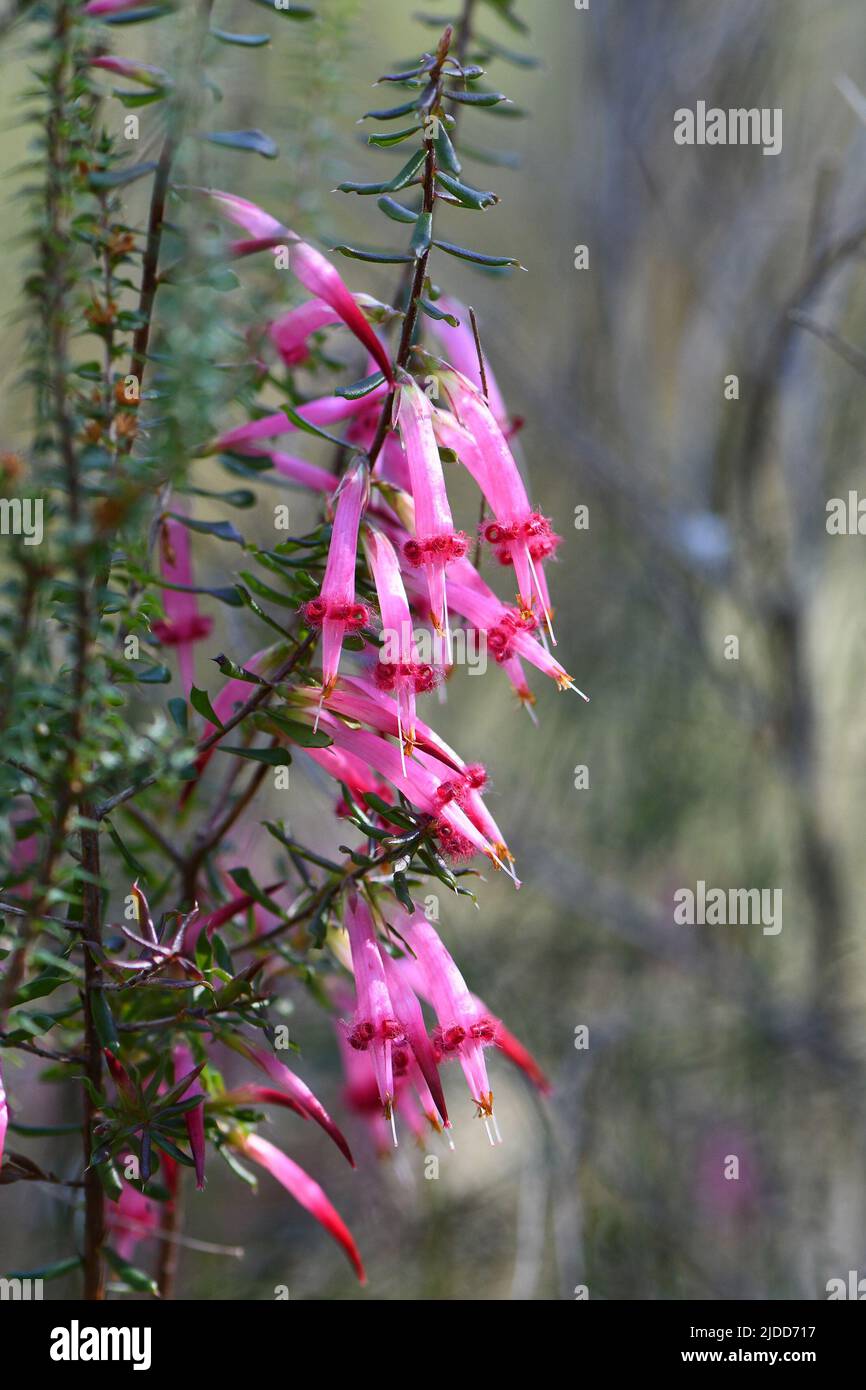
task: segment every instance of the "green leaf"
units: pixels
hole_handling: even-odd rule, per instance
[[[266,748],[262,749],[254,748],[230,747],[221,744],[217,746],[217,751],[234,755],[273,766],[290,766],[292,761],[291,756],[287,750],[279,748]]]
[[[494,192],[478,190],[441,171],[436,172],[436,182],[460,202],[465,207],[475,210],[483,210],[499,201],[498,197]]]
[[[119,100],[126,109],[137,109],[163,100],[167,94],[165,88],[157,88],[146,91],[134,90],[121,90],[114,87],[113,94]]]
[[[230,876],[243,893],[250,895],[262,906],[281,918],[284,916],[284,909],[277,903],[262,889],[257,884],[247,868],[240,866],[229,870]]]
[[[168,701],[168,708],[170,716],[178,729],[183,733],[187,733],[188,729],[188,708],[185,700],[181,697],[174,697]]]
[[[158,1286],[155,1280],[148,1274],[130,1264],[119,1256],[110,1246],[106,1245],[104,1251],[107,1260],[115,1272],[129,1288],[139,1292],[147,1292],[155,1297],[159,1296]]]
[[[153,172],[157,167],[157,161],[148,161],[140,164],[116,170],[97,171],[89,175],[89,186],[94,189],[107,189],[121,187],[133,182]]]
[[[193,531],[214,536],[220,539],[245,546],[244,539],[232,523],[224,520],[214,521],[206,521],[196,520],[182,514],[169,513],[173,518]]]
[[[190,702],[195,710],[209,722],[221,730],[225,727],[215,712],[208,695],[205,691],[193,686],[190,693]]]
[[[212,144],[257,153],[266,158],[273,159],[278,157],[279,149],[273,139],[259,129],[223,132],[205,132],[201,137]]]
[[[106,819],[104,823],[111,839],[131,870],[138,877],[149,881],[150,876],[146,868],[135,856],[126,845],[119,833],[110,821]]]
[[[463,104],[479,107],[491,107],[510,100],[505,94],[496,92],[474,91],[466,91],[451,89],[442,94],[447,98]]]
[[[405,207],[395,200],[387,196],[383,196],[377,199],[377,205],[384,214],[392,220],[404,224],[414,224],[418,214]]]
[[[393,874],[393,885],[395,894],[401,904],[407,913],[412,914],[415,910],[415,905],[409,891],[405,873],[398,871]]]
[[[168,684],[171,680],[171,673],[165,665],[154,665],[141,670],[133,668],[130,674],[132,680],[138,683],[151,684]]]
[[[460,321],[457,317],[438,308],[433,302],[423,298],[418,301],[420,307],[424,313],[435,320],[447,322],[453,328],[459,327]]]
[[[433,245],[450,255],[485,267],[502,267],[513,266],[524,269],[520,262],[514,258],[490,256],[461,247],[452,243],[434,239]]]
[[[262,821],[264,828],[281,844],[287,849],[307,861],[330,872],[340,873],[339,865],[317,854],[313,851],[293,841],[286,834],[282,826],[269,821]]]
[[[335,394],[349,400],[355,400],[360,399],[369,394],[385,381],[384,373],[380,370],[346,387],[337,388]]]
[[[255,575],[248,571],[240,571],[239,577],[244,580],[245,584],[259,597],[294,610],[298,609],[298,601],[296,597],[285,593],[281,593],[266,584]]]
[[[220,491],[186,485],[176,490],[188,495],[195,495],[215,498],[240,509],[245,509],[253,507],[257,501],[255,493],[248,489],[232,489]],[[213,590],[199,590],[203,592],[217,592]]]
[[[351,258],[366,262],[380,264],[395,264],[411,262],[415,257],[407,254],[396,252],[370,252],[346,245],[337,245],[332,248],[333,251]]]
[[[540,66],[540,60],[532,54],[524,54],[509,48],[490,38],[478,36],[477,41],[489,56],[497,57],[515,66],[526,68],[534,68]]]
[[[249,47],[261,47],[269,44],[271,39],[269,34],[244,34],[231,32],[216,28],[211,28],[210,33],[212,37],[225,44]]]
[[[337,186],[339,191],[356,193],[365,196],[397,192],[415,182],[420,182],[419,175],[426,158],[425,148],[420,148],[410,158],[397,174],[390,181],[379,183],[359,183],[348,181]]]
[[[308,421],[289,405],[284,404],[282,408],[288,419],[299,429],[316,437],[323,438],[345,449],[345,441]]]
[[[328,747],[333,743],[333,739],[323,731],[315,731],[310,725],[289,718],[275,710],[268,710],[266,718],[271,721],[283,732],[300,746],[318,748]]]
[[[33,979],[19,988],[14,997],[13,1004],[16,1006],[37,999],[47,997],[63,984],[74,978],[74,972],[70,969],[65,973],[53,968],[42,972]]]
[[[113,1015],[107,998],[106,991],[101,989],[94,989],[89,992],[91,1012],[95,1029],[101,1045],[115,1054],[119,1047],[119,1040]]]
[[[434,141],[438,168],[446,170],[456,175],[460,174],[462,167],[444,123],[440,121],[439,132]]]
[[[150,5],[111,15],[100,16],[101,23],[117,26],[146,22],[159,18],[173,11],[174,5]]]
[[[50,1264],[33,1269],[21,1271],[10,1271],[6,1278],[39,1280],[48,1281],[58,1278],[80,1267],[82,1263],[81,1256],[78,1255],[62,1259]]]
[[[432,212],[421,212],[418,216],[413,234],[410,243],[410,249],[416,260],[420,260],[430,248],[432,233]]]
[[[373,133],[367,136],[367,143],[380,148],[388,148],[420,134],[420,129],[417,124],[393,133]]]
[[[486,2],[500,18],[506,24],[517,32],[525,34],[529,32],[529,27],[514,11],[514,0],[486,0]]]
[[[266,680],[245,668],[240,667],[224,654],[220,654],[213,659],[225,676],[259,686],[263,686],[269,684]]]
[[[398,106],[384,109],[372,110],[365,113],[361,120],[374,119],[386,121],[399,118],[416,109],[420,98],[416,97]]]
[[[50,1137],[73,1133],[81,1134],[81,1127],[80,1123],[52,1125],[28,1125],[9,1121],[9,1130],[27,1137]]]

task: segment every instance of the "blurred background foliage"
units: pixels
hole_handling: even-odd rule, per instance
[[[409,1138],[394,1161],[377,1161],[344,1120],[362,1160],[357,1174],[295,1117],[274,1120],[274,1136],[321,1181],[357,1237],[371,1280],[363,1293],[310,1219],[265,1178],[253,1202],[215,1164],[205,1196],[188,1195],[181,1298],[268,1299],[283,1284],[292,1298],[561,1299],[585,1283],[592,1299],[824,1298],[827,1279],[866,1270],[864,1174],[864,788],[862,537],[828,537],[824,509],[862,476],[863,366],[789,317],[792,309],[856,346],[866,334],[866,283],[857,225],[866,225],[866,78],[862,0],[602,0],[579,13],[569,0],[516,0],[530,34],[517,33],[480,0],[477,27],[508,47],[539,56],[537,69],[493,61],[490,75],[529,119],[462,113],[462,140],[519,154],[519,170],[466,163],[471,180],[501,193],[501,206],[458,230],[482,250],[516,255],[531,272],[495,278],[440,255],[433,278],[479,311],[482,337],[511,411],[527,421],[518,438],[533,496],[567,537],[551,575],[561,659],[593,700],[589,707],[537,684],[539,726],[534,729],[496,669],[480,680],[458,671],[443,706],[427,712],[464,755],[489,765],[493,809],[519,858],[520,894],[500,879],[481,886],[481,910],[442,898],[443,933],[471,985],[536,1054],[555,1084],[553,1100],[541,1103],[495,1058],[492,1079],[506,1144],[493,1152],[453,1081],[458,1146],[431,1182]],[[276,30],[269,50],[215,54],[222,129],[258,125],[278,141],[278,162],[199,146],[201,181],[244,194],[322,243],[397,244],[369,201],[330,194],[341,178],[375,178],[394,158],[367,148],[355,118],[376,102],[370,80],[435,41],[396,0],[319,0],[310,24],[280,25],[242,0],[217,0],[223,27]],[[672,113],[701,99],[718,106],[783,108],[784,149],[676,147]],[[673,892],[700,879],[716,886],[782,888],[784,928],[674,926]],[[13,449],[25,431],[15,374],[25,328],[11,320],[19,296],[15,174],[5,176],[1,440]],[[4,1210],[4,1265],[32,1267],[54,1257],[64,1213],[52,1191],[22,1183]],[[290,1021],[303,1073],[342,1124],[338,1061],[329,1021],[300,996]],[[6,39],[0,161],[9,170],[23,157],[19,107],[28,72],[23,41]],[[341,842],[329,788],[296,770],[290,815],[300,839]],[[267,265],[248,266],[229,308],[240,324],[273,312],[278,301]],[[171,67],[174,20],[116,32],[116,48]],[[58,1113],[51,1091],[7,1057],[6,1086],[32,1122]],[[220,610],[214,645],[241,660],[260,643],[246,615]],[[350,286],[392,299],[395,270],[340,262]],[[202,537],[202,583],[218,580],[225,555]],[[264,866],[272,847],[239,835],[235,846]],[[454,487],[462,525],[478,507],[470,488]],[[130,189],[130,221],[144,217],[145,185]],[[293,493],[298,527],[315,518],[315,505]],[[244,1250],[242,1259],[197,1248],[196,1241]],[[157,142],[143,111],[141,158]],[[724,1180],[727,1155],[740,1157],[740,1181]],[[739,376],[739,400],[724,399],[726,374]],[[576,245],[589,247],[589,269],[573,269]],[[739,660],[724,659],[726,636],[739,637]],[[589,530],[572,526],[579,505],[589,507]],[[574,788],[576,766],[589,768],[589,789]],[[589,1049],[575,1049],[578,1026],[589,1027]]]

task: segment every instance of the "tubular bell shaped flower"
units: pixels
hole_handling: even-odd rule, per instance
[[[209,452],[218,452],[222,450],[234,450],[240,452],[255,452],[254,446],[260,440],[273,438],[300,429],[282,410],[229,430],[218,438],[210,447]],[[387,393],[387,388],[382,384],[360,401],[354,401],[335,395],[320,397],[307,402],[295,412],[311,425],[324,426],[338,423],[350,417],[356,417],[368,408],[371,401],[381,401]]]
[[[122,1179],[122,1188],[118,1198],[106,1204],[106,1224],[112,1235],[112,1245],[121,1260],[131,1261],[139,1242],[155,1233],[160,1225],[159,1204],[146,1196],[125,1179]]]
[[[516,658],[527,661],[556,682],[558,689],[572,689],[587,702],[589,698],[575,684],[573,679],[559,662],[537,641],[538,620],[534,614],[504,604],[485,584],[468,561],[461,564],[459,572],[450,585],[453,609],[486,635],[487,649],[497,663],[505,666]]]
[[[290,310],[271,323],[268,334],[284,363],[289,366],[299,365],[306,361],[310,355],[309,336],[322,328],[343,321],[331,305],[321,298],[313,298]]]
[[[257,241],[272,245],[281,238],[290,243],[289,268],[310,293],[327,303],[370,352],[389,381],[393,378],[390,360],[382,345],[339,274],[324,256],[299,238],[296,234],[251,202],[231,194],[211,189],[205,191],[229,219],[244,229]]]
[[[555,552],[561,538],[555,535],[548,519],[531,509],[519,470],[500,427],[479,390],[462,374],[443,364],[439,374],[463,433],[456,438],[452,431],[450,439],[465,465],[474,476],[494,514],[495,521],[483,524],[482,535],[492,546],[500,562],[514,565],[518,586],[517,601],[522,612],[532,614],[535,596],[552,637],[551,610],[541,563]],[[439,427],[443,432],[443,439],[448,437],[448,426],[440,415]]]
[[[408,926],[401,925],[401,933],[414,953],[439,1025],[433,1037],[443,1057],[456,1056],[460,1062],[473,1100],[485,1124],[490,1142],[502,1142],[493,1113],[493,1099],[482,1049],[495,1041],[495,1023],[470,992],[458,968],[433,927],[422,913],[416,912]]]
[[[458,327],[451,326],[445,319],[432,321],[431,330],[442,346],[444,358],[479,390],[483,390],[476,343],[470,324],[468,308],[455,299],[442,295],[436,303],[439,309],[459,319]],[[512,432],[506,406],[490,365],[485,355],[483,361],[487,400],[493,415],[506,437]]]
[[[467,555],[468,538],[464,533],[455,531],[432,421],[432,408],[426,395],[409,376],[405,376],[400,380],[397,413],[397,423],[408,463],[415,514],[415,537],[405,543],[404,553],[410,564],[425,572],[434,628],[440,633],[449,631],[445,571],[450,562]]]
[[[8,1105],[2,1075],[0,1073],[0,1167],[2,1167],[2,1163],[4,1148],[9,1116],[8,1111]]]
[[[309,337],[320,329],[344,322],[343,318],[329,302],[320,297],[315,297],[286,312],[271,323],[267,333],[287,367],[303,364],[310,355]],[[376,301],[367,295],[360,294],[353,297],[358,306],[375,305]]]
[[[326,567],[319,596],[304,605],[302,611],[305,620],[310,626],[321,629],[323,649],[322,655],[323,693],[328,693],[336,680],[345,632],[356,632],[369,623],[370,615],[366,604],[355,602],[355,572],[359,524],[368,496],[368,472],[364,462],[358,462],[346,475],[335,494],[336,506]]]
[[[490,1018],[494,1026],[494,1041],[497,1048],[517,1067],[524,1073],[541,1094],[547,1095],[552,1092],[552,1085],[533,1056],[514,1034],[509,1031],[500,1019],[495,1017],[478,996],[472,996],[481,1014]]]
[[[365,540],[365,549],[375,583],[382,622],[384,643],[374,670],[374,679],[379,689],[395,695],[400,749],[411,754],[415,741],[415,696],[432,690],[436,680],[436,672],[431,665],[420,661],[413,635],[411,614],[396,554],[390,542],[381,532],[369,531]]]
[[[304,1118],[314,1120],[332,1139],[353,1168],[355,1164],[348,1144],[343,1134],[308,1085],[287,1066],[264,1049],[257,1048],[240,1039],[231,1039],[231,1046],[263,1070],[292,1103],[297,1112]]]
[[[176,647],[181,680],[187,699],[194,683],[194,644],[208,636],[212,628],[212,619],[199,612],[196,594],[176,589],[163,589],[162,594],[166,618],[152,623],[152,631],[161,643]],[[160,566],[162,578],[169,583],[191,588],[193,584],[189,531],[183,523],[166,516],[160,525]]]
[[[389,994],[385,971],[369,907],[355,894],[347,903],[345,919],[349,939],[356,994],[356,1005],[354,1019],[348,1031],[348,1043],[359,1052],[369,1051],[375,1073],[378,1092],[385,1118],[390,1120],[395,1148],[397,1143],[394,1115],[395,1094],[393,1052],[395,1043],[403,1041],[404,1035]]]
[[[97,17],[103,15],[110,15],[134,8],[140,4],[140,0],[89,0],[82,9],[84,14]]]
[[[160,88],[169,84],[168,74],[161,68],[135,60],[113,55],[101,55],[89,59],[89,65],[153,88]]]
[[[493,845],[476,827],[459,805],[451,799],[444,800],[437,795],[440,784],[436,777],[415,759],[404,764],[398,749],[381,737],[363,730],[349,728],[325,712],[321,717],[327,731],[337,745],[354,753],[398,788],[417,806],[432,818],[432,828],[444,853],[453,858],[466,858],[477,852],[484,853],[497,867],[505,870],[518,889],[520,884],[507,862],[499,858]]]
[[[268,1171],[327,1231],[344,1250],[352,1265],[361,1284],[367,1281],[358,1249],[348,1229],[320,1186],[296,1163],[274,1145],[257,1135],[234,1132],[230,1142],[242,1154]]]
[[[381,955],[389,991],[399,1021],[412,1052],[416,1070],[420,1073],[420,1078],[412,1077],[428,1119],[437,1131],[443,1126],[450,1128],[445,1099],[434,1050],[426,1029],[420,1004],[405,975],[400,972],[392,958],[385,953]]]
[[[204,1116],[204,1091],[196,1074],[182,1095],[179,1099],[184,1100],[194,1096],[202,1096],[202,1103],[186,1111],[184,1117],[196,1174],[196,1188],[201,1191],[205,1186],[205,1168],[206,1150]],[[175,1044],[173,1055],[175,1084],[184,1076],[195,1071],[196,1064],[191,1051],[185,1041],[180,1041]]]

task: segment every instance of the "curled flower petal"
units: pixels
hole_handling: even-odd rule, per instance
[[[343,1154],[351,1166],[356,1166],[346,1139],[327,1111],[307,1084],[285,1064],[264,1049],[256,1048],[245,1042],[240,1043],[236,1040],[234,1044],[240,1052],[264,1071],[294,1104],[302,1115],[315,1121],[327,1133]]]
[[[351,1263],[361,1284],[367,1281],[358,1249],[348,1229],[320,1186],[297,1164],[274,1145],[255,1134],[245,1136],[237,1134],[232,1141],[241,1153],[264,1168],[307,1210],[320,1222],[345,1252]]]
[[[257,239],[268,239],[282,235],[291,243],[289,262],[291,271],[312,294],[329,304],[373,356],[388,380],[394,379],[388,355],[339,274],[325,257],[274,218],[247,200],[216,190],[204,190],[219,206],[227,217]]]

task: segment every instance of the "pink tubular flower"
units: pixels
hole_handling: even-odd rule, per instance
[[[266,1050],[254,1047],[242,1040],[233,1039],[232,1046],[266,1073],[287,1098],[292,1101],[297,1112],[305,1118],[314,1120],[324,1130],[337,1146],[353,1168],[355,1163],[346,1139],[327,1111],[308,1086],[287,1066]]]
[[[199,613],[197,597],[194,593],[165,588],[162,592],[166,618],[152,623],[152,631],[162,644],[176,646],[180,675],[187,699],[194,683],[194,644],[209,635],[212,627],[212,619]],[[193,578],[188,527],[173,518],[165,517],[160,528],[160,566],[163,579],[173,584],[193,587]]]
[[[242,705],[255,690],[255,686],[239,678],[230,678],[213,701],[213,710],[222,723],[229,719],[238,705]],[[284,647],[278,643],[254,654],[244,665],[244,669],[254,674],[266,677],[278,667],[284,656]],[[196,758],[195,766],[196,778],[185,782],[179,804],[184,805],[192,793],[201,775],[214,754],[217,745],[213,744]],[[200,743],[217,732],[217,725],[206,720],[201,736]]]
[[[245,1156],[265,1169],[307,1210],[320,1222],[346,1253],[362,1285],[367,1281],[358,1249],[348,1229],[320,1186],[297,1164],[274,1145],[256,1134],[244,1135],[235,1132],[231,1142]]]
[[[134,60],[112,55],[103,55],[89,59],[90,66],[102,69],[117,75],[153,88],[161,88],[168,83],[168,76],[161,68]]]
[[[112,1237],[112,1245],[120,1259],[130,1262],[139,1242],[156,1233],[160,1226],[159,1204],[146,1196],[130,1183],[123,1178],[121,1194],[116,1200],[111,1200],[105,1205],[106,1224]],[[128,1158],[127,1154],[120,1159],[121,1167]]]
[[[462,374],[443,364],[440,379],[448,394],[458,423],[466,428],[460,436],[449,435],[445,417],[437,416],[437,428],[441,429],[443,442],[449,439],[465,465],[473,475],[493,511],[495,521],[485,523],[482,534],[491,545],[501,563],[514,565],[518,585],[518,604],[523,612],[532,613],[535,595],[552,636],[550,604],[541,564],[555,552],[560,540],[553,531],[549,520],[530,508],[522,478],[501,429],[479,390]]]
[[[399,1021],[412,1052],[415,1065],[420,1074],[420,1081],[413,1076],[426,1116],[437,1131],[443,1126],[450,1128],[445,1099],[434,1050],[426,1029],[420,1004],[405,975],[400,972],[395,963],[387,954],[381,954],[389,993]]]
[[[290,268],[300,281],[313,295],[326,302],[369,351],[389,381],[393,379],[390,361],[382,345],[339,274],[325,257],[264,211],[246,200],[224,192],[208,189],[203,191],[213,199],[228,218],[248,232],[254,239],[273,243],[272,238],[283,238],[291,243]]]
[[[337,745],[357,755],[404,793],[417,807],[432,817],[432,828],[442,850],[447,856],[457,859],[470,857],[477,852],[483,853],[498,867],[505,870],[519,889],[520,883],[507,862],[500,859],[494,846],[476,827],[459,805],[450,798],[444,801],[437,795],[440,784],[436,777],[415,759],[405,763],[396,747],[377,735],[349,727],[326,713],[320,716],[327,731]]]
[[[374,680],[380,689],[395,696],[400,747],[411,754],[415,741],[415,696],[432,690],[437,679],[433,666],[420,661],[413,635],[411,614],[396,554],[390,542],[381,532],[369,531],[364,544],[375,584],[382,622],[384,643],[374,670]]]
[[[2,1162],[5,1142],[5,1138],[8,1126],[8,1106],[5,1089],[3,1082],[2,1074],[0,1074],[0,1167],[2,1167]]]
[[[330,304],[319,298],[313,298],[282,315],[269,326],[268,334],[285,364],[291,366],[298,365],[306,361],[310,352],[308,340],[312,333],[342,320]]]
[[[379,733],[398,738],[399,729],[394,701],[374,682],[361,675],[341,677],[325,702],[327,709],[370,726]],[[453,770],[460,771],[465,765],[457,753],[423,720],[416,718],[416,745],[433,754]],[[311,703],[316,697],[316,691],[301,688],[294,692],[295,699]]]
[[[204,1092],[196,1074],[179,1099],[187,1099],[193,1096],[202,1096],[202,1104],[188,1110],[184,1114],[184,1118],[195,1168],[197,1189],[202,1190],[205,1185],[205,1164],[206,1152],[204,1114]],[[197,1068],[191,1050],[185,1042],[180,1041],[175,1044],[173,1058],[175,1084]]]
[[[456,1056],[461,1064],[472,1098],[485,1124],[491,1143],[502,1141],[493,1114],[493,1099],[482,1049],[495,1041],[495,1023],[469,991],[458,968],[433,927],[422,913],[416,912],[407,926],[401,922],[401,933],[414,953],[439,1025],[433,1038],[443,1057]]]
[[[84,14],[96,17],[103,15],[108,15],[121,12],[125,10],[132,9],[140,5],[140,0],[89,0],[82,9]]]
[[[391,1123],[395,1147],[397,1143],[393,1114],[395,1093],[392,1054],[395,1043],[403,1040],[403,1030],[396,1017],[387,986],[384,968],[369,907],[355,894],[347,903],[345,920],[350,944],[356,994],[355,1016],[348,1034],[348,1041],[355,1050],[370,1053],[375,1073],[379,1097],[385,1116]]]
[[[459,319],[459,325],[455,328],[444,320],[432,321],[430,328],[441,344],[444,358],[481,392],[483,388],[474,335],[470,325],[469,311],[462,303],[446,296],[440,296],[437,307]],[[487,400],[493,415],[506,437],[513,432],[510,425],[507,409],[490,365],[484,356],[484,372],[487,389]]]
[[[366,505],[368,492],[368,473],[365,463],[359,462],[345,476],[335,494],[336,507],[326,568],[319,596],[303,605],[302,613],[308,625],[322,630],[322,657],[323,689],[325,693],[332,688],[337,676],[343,640],[346,632],[356,632],[370,623],[370,614],[366,605],[355,601],[355,573],[358,533],[361,516]]]
[[[505,666],[516,658],[527,661],[556,682],[558,689],[572,689],[587,702],[589,698],[576,686],[573,679],[556,659],[537,641],[538,620],[533,614],[504,604],[483,582],[467,561],[450,584],[451,601],[455,612],[466,618],[476,628],[486,634],[487,649],[497,663]]]
[[[119,1094],[129,1104],[137,1104],[137,1096],[135,1088],[124,1066],[112,1053],[109,1049],[103,1047],[103,1054],[109,1071]]]
[[[407,459],[415,511],[415,537],[405,543],[404,553],[409,563],[425,572],[433,623],[438,632],[448,632],[448,622],[445,571],[448,564],[466,554],[469,541],[465,533],[455,531],[446,491],[441,461],[433,429],[431,404],[426,395],[410,377],[403,377],[399,387],[397,422]]]
[[[553,1087],[533,1056],[514,1034],[509,1031],[500,1019],[495,1017],[479,997],[473,995],[473,1000],[481,1016],[489,1017],[494,1025],[494,1041],[497,1048],[502,1051],[509,1061],[524,1073],[541,1094],[546,1095],[551,1093]]]
[[[393,1150],[390,1129],[383,1115],[370,1052],[360,1052],[351,1046],[346,1035],[345,1027],[337,1019],[335,1030],[345,1081],[343,1092],[343,1101],[350,1111],[360,1118],[370,1137],[377,1156],[381,1158],[389,1157]]]
[[[211,446],[210,451],[231,450],[242,452],[257,452],[251,446],[263,439],[269,439],[295,431],[299,428],[282,410],[254,421],[250,421],[223,434]],[[370,400],[381,401],[388,391],[383,383],[359,402],[334,395],[321,397],[307,402],[295,412],[310,424],[324,427],[358,415],[363,408],[369,409]],[[350,442],[361,442],[354,439]]]

